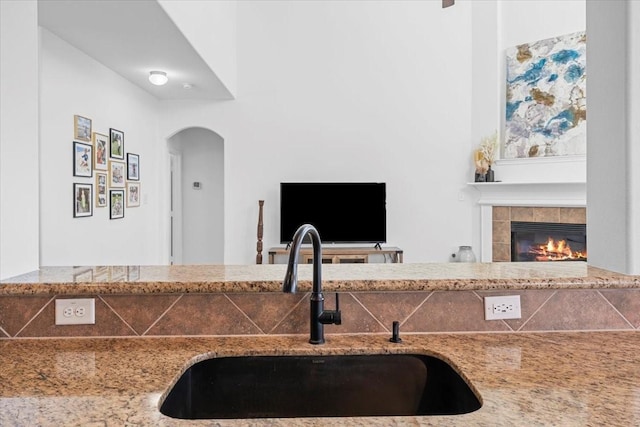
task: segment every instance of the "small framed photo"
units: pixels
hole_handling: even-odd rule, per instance
[[[127,267],[125,266],[112,266],[111,268],[110,277],[110,281],[113,282],[122,282],[127,280]]]
[[[74,141],[73,144],[73,175],[79,177],[92,177],[93,173],[92,162],[93,162],[92,145]]]
[[[124,204],[125,190],[110,190],[110,219],[119,219],[124,217]]]
[[[131,153],[127,153],[127,179],[137,181],[139,180],[139,155]]]
[[[113,161],[109,160],[109,187],[118,187],[125,188],[125,169],[126,165],[125,162]]]
[[[107,149],[109,145],[109,136],[93,132],[94,154],[94,160],[93,165],[95,170],[105,170],[106,172],[108,166],[107,161]]]
[[[93,279],[93,270],[90,268],[86,270],[78,273],[74,273],[73,278],[74,278],[74,282],[78,283],[85,282],[90,283]]]
[[[74,138],[82,141],[91,142],[92,130],[92,120],[78,115],[74,115]]]
[[[93,212],[92,207],[92,184],[78,183],[74,183],[73,186],[74,205],[73,206],[74,218],[81,217],[87,217],[92,216]]]
[[[139,280],[140,276],[140,266],[128,266],[127,269],[127,279],[131,281]]]
[[[106,266],[95,266],[94,271],[93,280],[97,282],[108,282],[110,278],[110,267]]]
[[[127,201],[126,206],[127,208],[132,207],[140,207],[140,183],[128,182],[126,187],[127,191]]]
[[[110,129],[110,157],[115,159],[124,160],[124,132],[111,128]]]
[[[107,177],[108,179],[107,173],[100,173],[96,172],[96,207],[107,207]]]

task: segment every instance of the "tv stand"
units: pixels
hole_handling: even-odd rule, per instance
[[[322,246],[322,263],[327,264],[373,263],[403,263],[403,250],[397,247],[388,247],[384,248],[377,243],[376,247],[344,247]],[[269,260],[269,264],[282,263],[286,263],[289,255],[289,245],[286,247],[278,247],[270,248],[268,252]],[[310,264],[313,260],[313,254],[311,246],[300,249],[300,263],[305,263]]]

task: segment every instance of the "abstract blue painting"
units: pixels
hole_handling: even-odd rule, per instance
[[[506,50],[506,113],[503,158],[521,158],[582,155],[586,154],[586,32],[579,32],[512,47]]]

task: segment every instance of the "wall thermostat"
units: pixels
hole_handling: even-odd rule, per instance
[[[193,189],[200,190],[201,188],[201,182],[193,182]]]

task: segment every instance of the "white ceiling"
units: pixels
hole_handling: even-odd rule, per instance
[[[38,17],[40,25],[159,99],[164,100],[191,99],[233,99],[233,97],[211,69],[198,54],[158,3],[154,0],[38,0]],[[161,70],[167,72],[170,81],[165,86],[155,86],[149,83],[148,76],[150,70]],[[193,85],[189,91],[183,88],[185,82]]]

